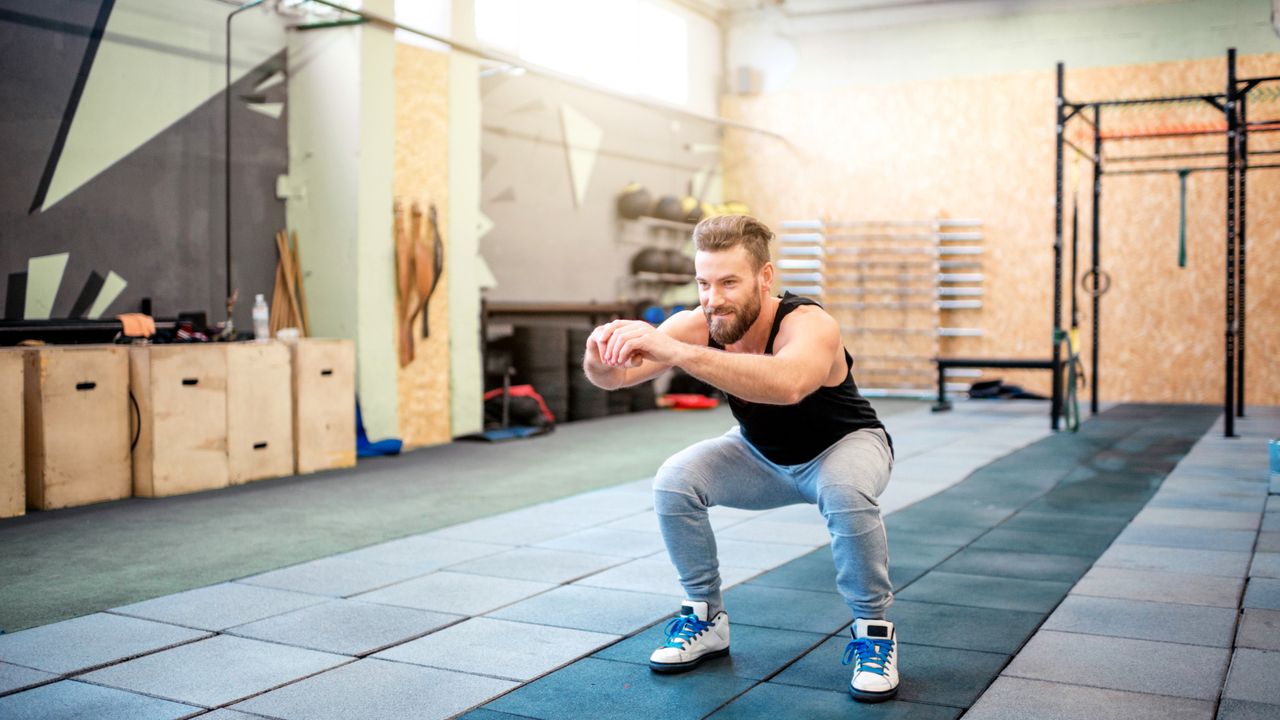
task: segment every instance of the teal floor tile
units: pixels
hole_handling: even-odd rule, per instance
[[[943,572],[1055,581],[1074,582],[1084,575],[1093,564],[1093,558],[1068,555],[1026,552],[1007,550],[995,550],[969,547],[962,550],[935,569]]]
[[[899,600],[950,604],[1011,610],[1017,610],[1047,614],[1065,597],[1072,584],[1068,582],[1039,580],[950,573],[934,570],[913,583],[898,595]]]
[[[803,718],[807,720],[953,720],[959,716],[961,711],[955,708],[893,700],[877,704],[856,703],[848,692],[827,691],[768,683],[764,683],[754,688],[710,717],[716,720],[758,720],[762,718]]]
[[[770,676],[823,641],[827,636],[823,634],[761,627],[731,622],[731,651],[729,656],[704,661],[700,668],[712,668],[743,678],[760,680]],[[601,659],[647,665],[651,653],[665,641],[665,628],[667,623],[663,622],[627,639],[595,652],[594,656]]]

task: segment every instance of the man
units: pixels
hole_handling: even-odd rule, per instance
[[[687,595],[679,616],[667,626],[668,640],[651,654],[650,667],[659,672],[689,671],[704,659],[729,653],[729,621],[722,605],[715,541],[706,510],[713,505],[761,510],[800,502],[818,505],[831,535],[837,587],[853,614],[852,636],[843,662],[855,664],[849,688],[856,700],[875,702],[894,696],[898,685],[896,633],[884,616],[893,599],[888,572],[887,541],[876,499],[886,487],[893,462],[891,441],[870,405],[859,393],[851,376],[852,358],[843,347],[838,323],[813,301],[793,295],[770,296],[775,271],[768,253],[773,233],[754,217],[726,216],[702,220],[694,229],[696,278],[701,308],[678,313],[656,328],[642,321],[618,320],[596,328],[587,342],[583,371],[594,384],[609,390],[641,383],[674,366],[726,392],[739,425],[721,437],[699,442],[664,462],[655,479],[655,506],[667,550]]]

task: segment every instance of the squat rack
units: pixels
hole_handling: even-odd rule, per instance
[[[1226,208],[1225,225],[1226,249],[1224,380],[1224,437],[1234,437],[1234,417],[1244,417],[1246,246],[1246,195],[1248,170],[1280,168],[1280,164],[1249,164],[1250,155],[1274,155],[1280,152],[1269,150],[1248,150],[1248,134],[1280,131],[1280,121],[1248,121],[1246,96],[1259,84],[1280,81],[1280,76],[1237,78],[1235,47],[1227,50],[1225,92],[1194,95],[1071,102],[1064,97],[1064,63],[1057,63],[1054,279],[1054,311],[1053,377],[1054,387],[1053,429],[1057,430],[1063,409],[1057,389],[1062,385],[1064,368],[1061,355],[1063,286],[1064,149],[1069,148],[1093,164],[1091,235],[1091,268],[1081,277],[1093,277],[1092,290],[1090,400],[1092,413],[1098,413],[1099,318],[1100,299],[1110,281],[1099,262],[1102,179],[1103,175],[1179,174],[1182,178],[1193,172],[1226,172]],[[1104,166],[1103,141],[1225,135],[1225,165],[1107,170]],[[1158,129],[1147,132],[1104,134],[1102,111],[1104,107],[1181,103],[1202,101],[1223,113],[1226,123]],[[1184,152],[1104,158],[1108,163],[1141,160],[1177,160],[1219,156],[1218,152]],[[1067,123],[1076,118],[1088,126],[1094,140],[1091,154],[1066,138]],[[1074,266],[1073,262],[1073,327],[1074,323]]]

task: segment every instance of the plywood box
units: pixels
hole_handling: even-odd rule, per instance
[[[21,351],[10,349],[0,350],[0,518],[23,515],[26,507],[25,475],[24,422],[23,398],[24,392],[24,366]]]
[[[227,356],[225,346],[210,344],[175,344],[171,345],[137,346],[130,349],[130,382],[141,420],[137,443],[133,455],[133,491],[136,496],[153,497],[181,494],[225,487],[228,483],[227,436]]]
[[[294,467],[292,375],[290,350],[283,342],[227,343],[227,430],[229,482],[234,485],[261,479],[291,475]]]
[[[296,471],[301,474],[327,469],[354,466],[356,459],[355,418],[355,355],[353,342],[347,340],[305,339],[291,344],[293,356],[294,428]]]
[[[24,380],[26,492],[28,508],[46,510],[126,498],[131,495],[129,377],[128,350],[122,346],[78,346],[29,349],[24,352],[25,376]]]

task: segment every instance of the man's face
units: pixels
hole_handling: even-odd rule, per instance
[[[695,256],[696,279],[699,289],[700,302],[706,318],[711,338],[722,346],[738,342],[758,318],[764,293],[768,292],[763,282],[767,265],[758,273],[753,271],[750,256],[744,248],[736,247],[729,250],[717,251],[698,251]]]

